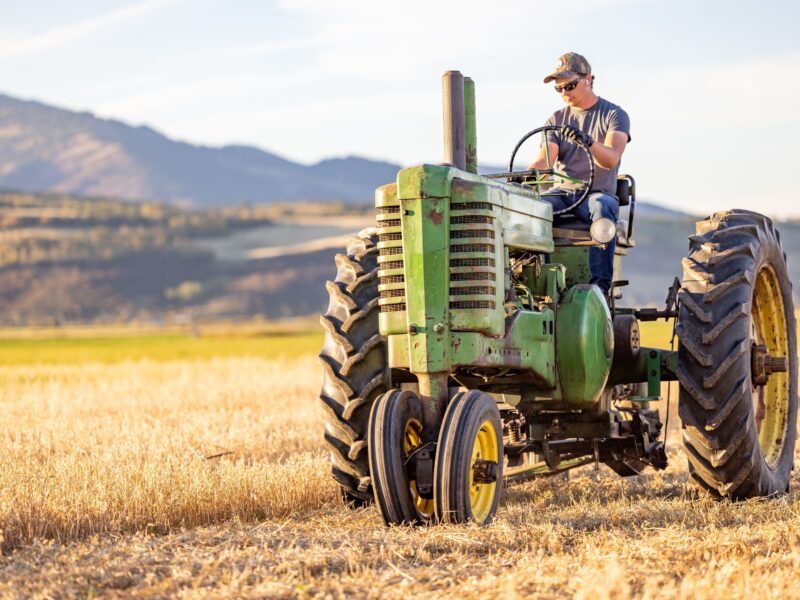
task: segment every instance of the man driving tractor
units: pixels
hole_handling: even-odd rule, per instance
[[[588,198],[574,209],[573,215],[588,224],[605,217],[617,223],[619,204],[616,194],[617,178],[621,157],[630,138],[630,121],[626,112],[620,107],[598,96],[593,89],[594,78],[589,62],[578,53],[570,52],[561,56],[555,70],[544,79],[544,84],[555,80],[555,89],[561,96],[567,106],[556,112],[546,121],[546,125],[564,127],[561,131],[551,130],[546,133],[547,146],[543,143],[536,160],[530,165],[531,169],[553,168],[578,180],[588,180],[590,167],[578,144],[588,147],[595,164],[595,179]],[[616,240],[612,240],[604,246],[592,247],[589,252],[590,282],[599,286],[608,296],[613,274],[613,263]],[[555,211],[571,206],[581,191],[579,183],[565,180],[557,183],[555,188],[543,197],[552,203]]]

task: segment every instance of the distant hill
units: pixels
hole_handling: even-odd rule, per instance
[[[0,193],[0,326],[89,322],[160,321],[177,318],[210,320],[307,315],[323,311],[327,303],[325,281],[335,276],[334,254],[343,250],[346,237],[375,222],[368,206],[346,207],[329,202],[312,204],[299,202],[206,209],[190,209],[156,203],[137,203],[66,196]],[[663,305],[671,280],[682,273],[681,260],[688,251],[687,236],[694,234],[696,218],[643,204],[637,208],[634,234],[637,245],[623,261],[623,278],[631,282],[623,291],[623,306]],[[795,290],[800,290],[800,223],[778,223]]]
[[[337,201],[371,204],[375,187],[394,180],[400,165],[353,156],[325,160],[309,166],[290,161],[272,153],[246,146],[206,147],[172,140],[147,126],[134,127],[116,120],[99,119],[90,113],[69,111],[38,102],[22,100],[0,94],[0,187],[10,191],[59,193],[129,200],[151,200],[200,208],[217,207],[247,202],[266,203],[281,201]],[[642,213],[680,215],[677,211],[640,204]],[[481,165],[479,173],[502,172],[506,167]]]
[[[215,148],[174,141],[148,127],[134,127],[119,121],[100,119],[89,113],[72,112],[43,104],[0,95],[0,186],[9,190],[37,192],[57,192],[135,200],[148,199],[203,207],[229,205],[248,201],[257,203],[298,200],[336,200],[369,203],[376,187],[394,179],[398,165],[355,157],[326,160],[311,166],[302,165],[253,147],[233,146]]]

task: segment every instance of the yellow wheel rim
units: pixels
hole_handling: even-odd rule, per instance
[[[481,523],[489,517],[495,498],[497,482],[487,483],[476,483],[474,479],[473,468],[478,459],[498,462],[499,454],[496,429],[491,421],[486,420],[481,425],[474,442],[470,467],[470,497],[471,511],[475,521]]]
[[[419,447],[421,440],[422,424],[419,420],[411,418],[406,424],[403,439],[403,447],[404,455],[406,459],[410,456],[415,449]],[[410,479],[410,487],[415,504],[422,515],[429,517],[433,515],[434,507],[434,503],[432,499],[426,499],[420,496],[417,487],[415,479]]]
[[[789,372],[778,372],[770,375],[768,382],[762,386],[753,385],[752,398],[760,448],[766,463],[770,468],[775,468],[781,456],[788,427],[789,397]],[[765,266],[759,271],[756,281],[751,310],[753,326],[753,343],[766,345],[770,356],[777,357],[789,357],[788,330],[779,282],[775,271],[769,266]]]

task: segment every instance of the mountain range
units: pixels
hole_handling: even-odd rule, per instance
[[[15,192],[52,193],[136,201],[147,200],[201,209],[245,203],[269,203],[281,201],[341,201],[357,204],[370,204],[376,187],[394,180],[401,165],[354,156],[327,159],[311,165],[304,165],[252,146],[235,145],[220,147],[201,146],[174,140],[147,126],[132,126],[117,120],[99,118],[91,113],[70,111],[36,101],[24,100],[0,94],[0,189]],[[639,212],[676,216],[684,213],[646,203],[638,203]],[[481,165],[479,173],[503,172],[506,167]]]
[[[73,112],[41,103],[0,95],[0,187],[10,190],[32,192],[53,192],[131,200],[153,200],[202,208],[247,202],[260,203],[299,200],[335,200],[359,203],[369,203],[376,187],[394,179],[399,165],[356,157],[337,158],[306,166],[253,147],[243,146],[207,147],[172,140],[147,126],[132,126],[116,120],[101,119],[88,112]]]
[[[356,157],[331,159],[307,166],[255,148],[242,146],[205,147],[172,140],[154,130],[0,95],[0,325],[98,321],[161,320],[172,314],[190,314],[208,320],[262,316],[273,318],[321,312],[326,304],[325,281],[334,274],[335,256],[347,235],[372,222],[369,208],[375,187],[395,179],[399,165]],[[624,292],[631,305],[661,305],[687,251],[687,236],[694,233],[695,216],[638,200],[635,211],[637,247],[625,261],[624,277],[632,283]],[[800,223],[780,223],[792,280],[800,278]],[[481,173],[503,171],[500,167],[482,166]]]

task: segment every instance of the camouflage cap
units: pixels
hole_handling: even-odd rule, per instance
[[[554,72],[544,78],[544,83],[548,83],[557,78],[569,77],[580,74],[582,75],[591,73],[591,67],[585,57],[574,52],[568,52],[560,57],[557,64]]]

